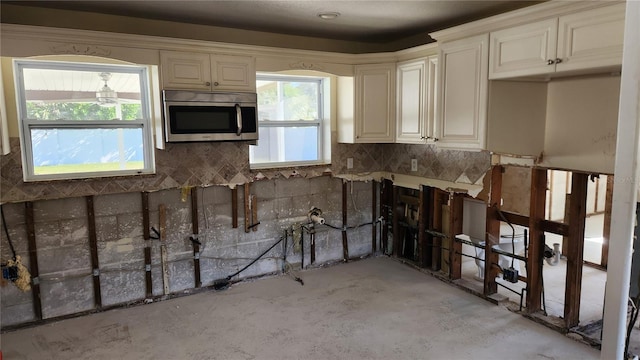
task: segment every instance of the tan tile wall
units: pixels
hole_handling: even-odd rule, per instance
[[[166,150],[156,150],[156,174],[131,177],[117,177],[24,183],[22,176],[22,171],[19,138],[11,138],[11,153],[0,157],[0,203],[63,198],[75,196],[96,195],[140,191],[151,191],[192,186],[204,186],[224,184],[239,184],[264,179],[299,177],[307,178],[329,174],[361,173],[383,171],[413,175],[455,182],[475,183],[490,167],[490,155],[486,152],[476,152],[443,150],[431,145],[379,144],[338,144],[334,132],[332,146],[332,165],[266,170],[249,170],[248,147],[244,142],[182,143],[166,143]],[[418,172],[410,172],[410,161],[413,157],[418,159]],[[346,166],[348,157],[354,158],[354,168],[348,170]]]

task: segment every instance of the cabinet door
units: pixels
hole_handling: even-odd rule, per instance
[[[359,65],[355,66],[355,85],[356,115],[355,119],[356,131],[356,142],[363,143],[394,143],[395,131],[395,64],[391,64]]]
[[[443,43],[440,47],[438,63],[439,68],[438,72],[439,76],[437,119],[438,123],[437,130],[438,145],[442,147],[464,149],[475,149],[479,150],[485,148],[486,114],[487,110],[488,62],[488,47],[489,35],[485,34],[460,40]]]
[[[162,81],[164,89],[180,89],[207,90],[211,90],[211,70],[210,55],[205,53],[192,53],[168,51],[161,51],[160,56],[162,72]]]
[[[557,18],[524,25],[493,32],[490,35],[490,42],[489,79],[496,79],[549,73],[555,71],[556,48],[557,38]]]
[[[255,63],[254,58],[242,56],[212,55],[212,68],[214,73],[212,90],[226,90],[249,91],[256,92],[256,80]]]
[[[558,52],[558,57],[561,61],[556,67],[556,71],[563,71],[621,65],[624,28],[625,4],[623,3],[559,17]]]
[[[422,144],[426,143],[426,133],[427,119],[426,114],[427,92],[427,80],[426,76],[427,72],[427,59],[422,59],[399,63],[397,69],[397,89],[396,120],[397,124],[396,139],[396,143],[407,143]]]

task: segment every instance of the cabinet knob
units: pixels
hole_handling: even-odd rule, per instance
[[[555,60],[549,59],[548,58],[547,62],[548,65],[552,65],[555,64]]]
[[[439,139],[435,137],[432,138],[434,142],[440,141],[439,140]]]
[[[211,83],[209,82],[205,82],[205,86],[211,86]]]
[[[220,84],[218,82],[214,82],[213,84],[214,86],[218,86]]]
[[[560,58],[556,58],[555,60],[555,64],[558,64],[562,62],[563,60]]]

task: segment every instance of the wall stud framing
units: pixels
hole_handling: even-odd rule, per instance
[[[342,232],[343,256],[344,261],[347,262],[349,258],[348,242],[346,229],[347,225],[347,187],[347,183],[343,180],[342,187],[342,223],[343,227]]]
[[[144,255],[145,261],[145,278],[146,298],[150,298],[153,297],[152,273],[151,268],[152,265],[151,260],[151,248],[150,225],[149,200],[149,192],[141,192],[142,201],[143,223],[143,237],[145,241]]]
[[[544,243],[544,233],[541,224],[545,217],[545,208],[547,185],[547,170],[543,169],[533,168],[531,174],[530,208],[529,217],[529,243],[526,268],[527,270],[528,289],[526,303],[528,313],[533,313],[541,310],[542,280],[542,267]]]
[[[588,174],[573,172],[572,176],[570,209],[569,214],[569,222],[568,253],[565,254],[567,258],[567,267],[564,310],[565,325],[568,329],[579,324],[580,301],[583,263],[584,241]]]
[[[485,264],[484,295],[491,295],[497,293],[497,285],[495,279],[498,274],[498,270],[497,265],[499,261],[499,255],[491,250],[500,237],[500,218],[498,214],[501,202],[502,182],[502,174],[504,170],[502,166],[497,165],[492,167],[491,172],[491,176],[490,191],[486,219],[485,254]]]
[[[192,229],[193,236],[192,240],[194,261],[194,281],[196,289],[201,287],[200,260],[200,248],[198,235],[199,235],[198,207],[198,188],[194,186],[191,190],[191,207]]]
[[[27,232],[29,257],[30,271],[32,279],[32,285],[31,283],[34,314],[37,320],[42,320],[42,313],[41,294],[39,280],[39,272],[37,256],[37,250],[35,230],[33,203],[29,201],[25,203],[25,216]]]
[[[457,193],[450,193],[449,196],[448,232],[449,246],[449,261],[450,277],[452,280],[461,279],[462,251],[462,243],[454,240],[456,235],[462,233],[463,223],[463,203],[464,195]]]
[[[95,305],[99,310],[102,306],[101,291],[100,283],[99,260],[97,246],[97,239],[93,195],[85,196],[87,209],[89,242],[91,258],[91,263],[93,271],[93,279],[94,299]]]

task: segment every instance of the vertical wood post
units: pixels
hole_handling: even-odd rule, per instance
[[[238,191],[237,187],[234,187],[231,191],[232,216],[232,228],[238,228]]]
[[[462,233],[463,223],[463,194],[454,193],[449,195],[449,231],[448,235],[449,239],[449,248],[450,278],[454,280],[461,278],[462,248],[462,243],[455,241],[455,235]]]
[[[392,197],[392,235],[393,256],[397,257],[401,255],[402,251],[402,245],[404,240],[400,238],[400,231],[399,224],[400,212],[398,208],[399,204],[399,189],[397,186],[393,186]]]
[[[149,203],[149,192],[141,192],[142,201],[143,223],[143,237],[145,241],[144,255],[145,261],[145,286],[146,290],[145,293],[147,298],[151,298],[153,295],[151,260],[150,222]]]
[[[384,221],[381,225],[382,229],[381,240],[382,251],[385,255],[388,250],[388,232],[390,221],[389,214],[391,213],[391,209],[393,209],[392,190],[393,186],[391,180],[386,179],[381,182],[381,190],[380,211]]]
[[[419,265],[424,268],[428,266],[428,264],[431,259],[427,259],[428,253],[428,236],[425,231],[429,226],[428,222],[430,217],[429,215],[428,206],[429,188],[425,186],[421,186],[419,191],[418,202],[418,221],[417,256]]]
[[[611,224],[612,202],[613,195],[614,177],[613,175],[608,175],[607,179],[605,201],[604,215],[603,234],[603,240],[601,256],[601,265],[606,268],[608,264],[609,243],[611,230]]]
[[[343,180],[342,187],[342,223],[343,227],[342,232],[343,257],[346,263],[349,259],[348,241],[346,229],[347,225],[347,183]]]
[[[244,186],[244,212],[245,232],[249,233],[250,229],[251,221],[250,200],[250,187],[249,183],[245,183]]]
[[[376,223],[377,217],[377,182],[372,180],[372,209],[371,207],[372,215],[372,254],[375,254],[377,251],[377,221]]]
[[[194,186],[191,190],[191,207],[192,229],[193,234],[192,237],[192,243],[193,247],[194,265],[194,279],[195,287],[197,288],[201,287],[200,260],[200,247],[198,243],[199,241],[199,230],[198,207],[198,188]]]
[[[39,270],[37,256],[37,249],[35,231],[35,226],[33,206],[32,202],[25,202],[25,215],[28,244],[30,271],[32,279],[32,296],[34,313],[37,320],[42,320],[42,313],[41,296],[39,280]]]
[[[495,279],[498,274],[498,266],[499,258],[498,254],[493,252],[493,245],[497,245],[500,237],[500,218],[498,214],[501,202],[502,180],[503,166],[496,165],[491,168],[490,191],[486,217],[485,255],[485,262],[484,295],[490,295],[497,292],[497,285]]]
[[[526,300],[527,312],[532,313],[541,310],[542,280],[542,267],[544,243],[544,233],[541,229],[541,222],[545,216],[545,207],[547,184],[547,170],[543,169],[533,168],[531,174],[530,206],[529,217],[529,241],[526,266],[528,291]]]
[[[579,324],[580,302],[582,276],[586,207],[587,187],[588,175],[574,172],[572,176],[571,199],[569,217],[569,243],[567,256],[567,267],[564,312],[565,325],[568,329]]]
[[[88,227],[89,243],[91,258],[91,262],[93,273],[93,278],[94,300],[95,304],[98,309],[102,308],[101,290],[100,283],[99,260],[97,246],[97,239],[95,219],[93,196],[91,195],[85,197],[86,202],[88,221]]]
[[[429,214],[429,229],[436,231],[441,232],[441,223],[442,219],[441,206],[441,190],[432,187],[430,194],[429,201],[427,205],[430,209]],[[439,271],[442,267],[442,238],[437,236],[431,236],[432,252],[431,267],[432,271]]]
[[[160,204],[158,208],[159,212],[159,221],[160,243],[162,271],[163,283],[163,293],[166,295],[170,293],[169,276],[168,261],[168,257],[166,245],[166,207],[164,204]]]

